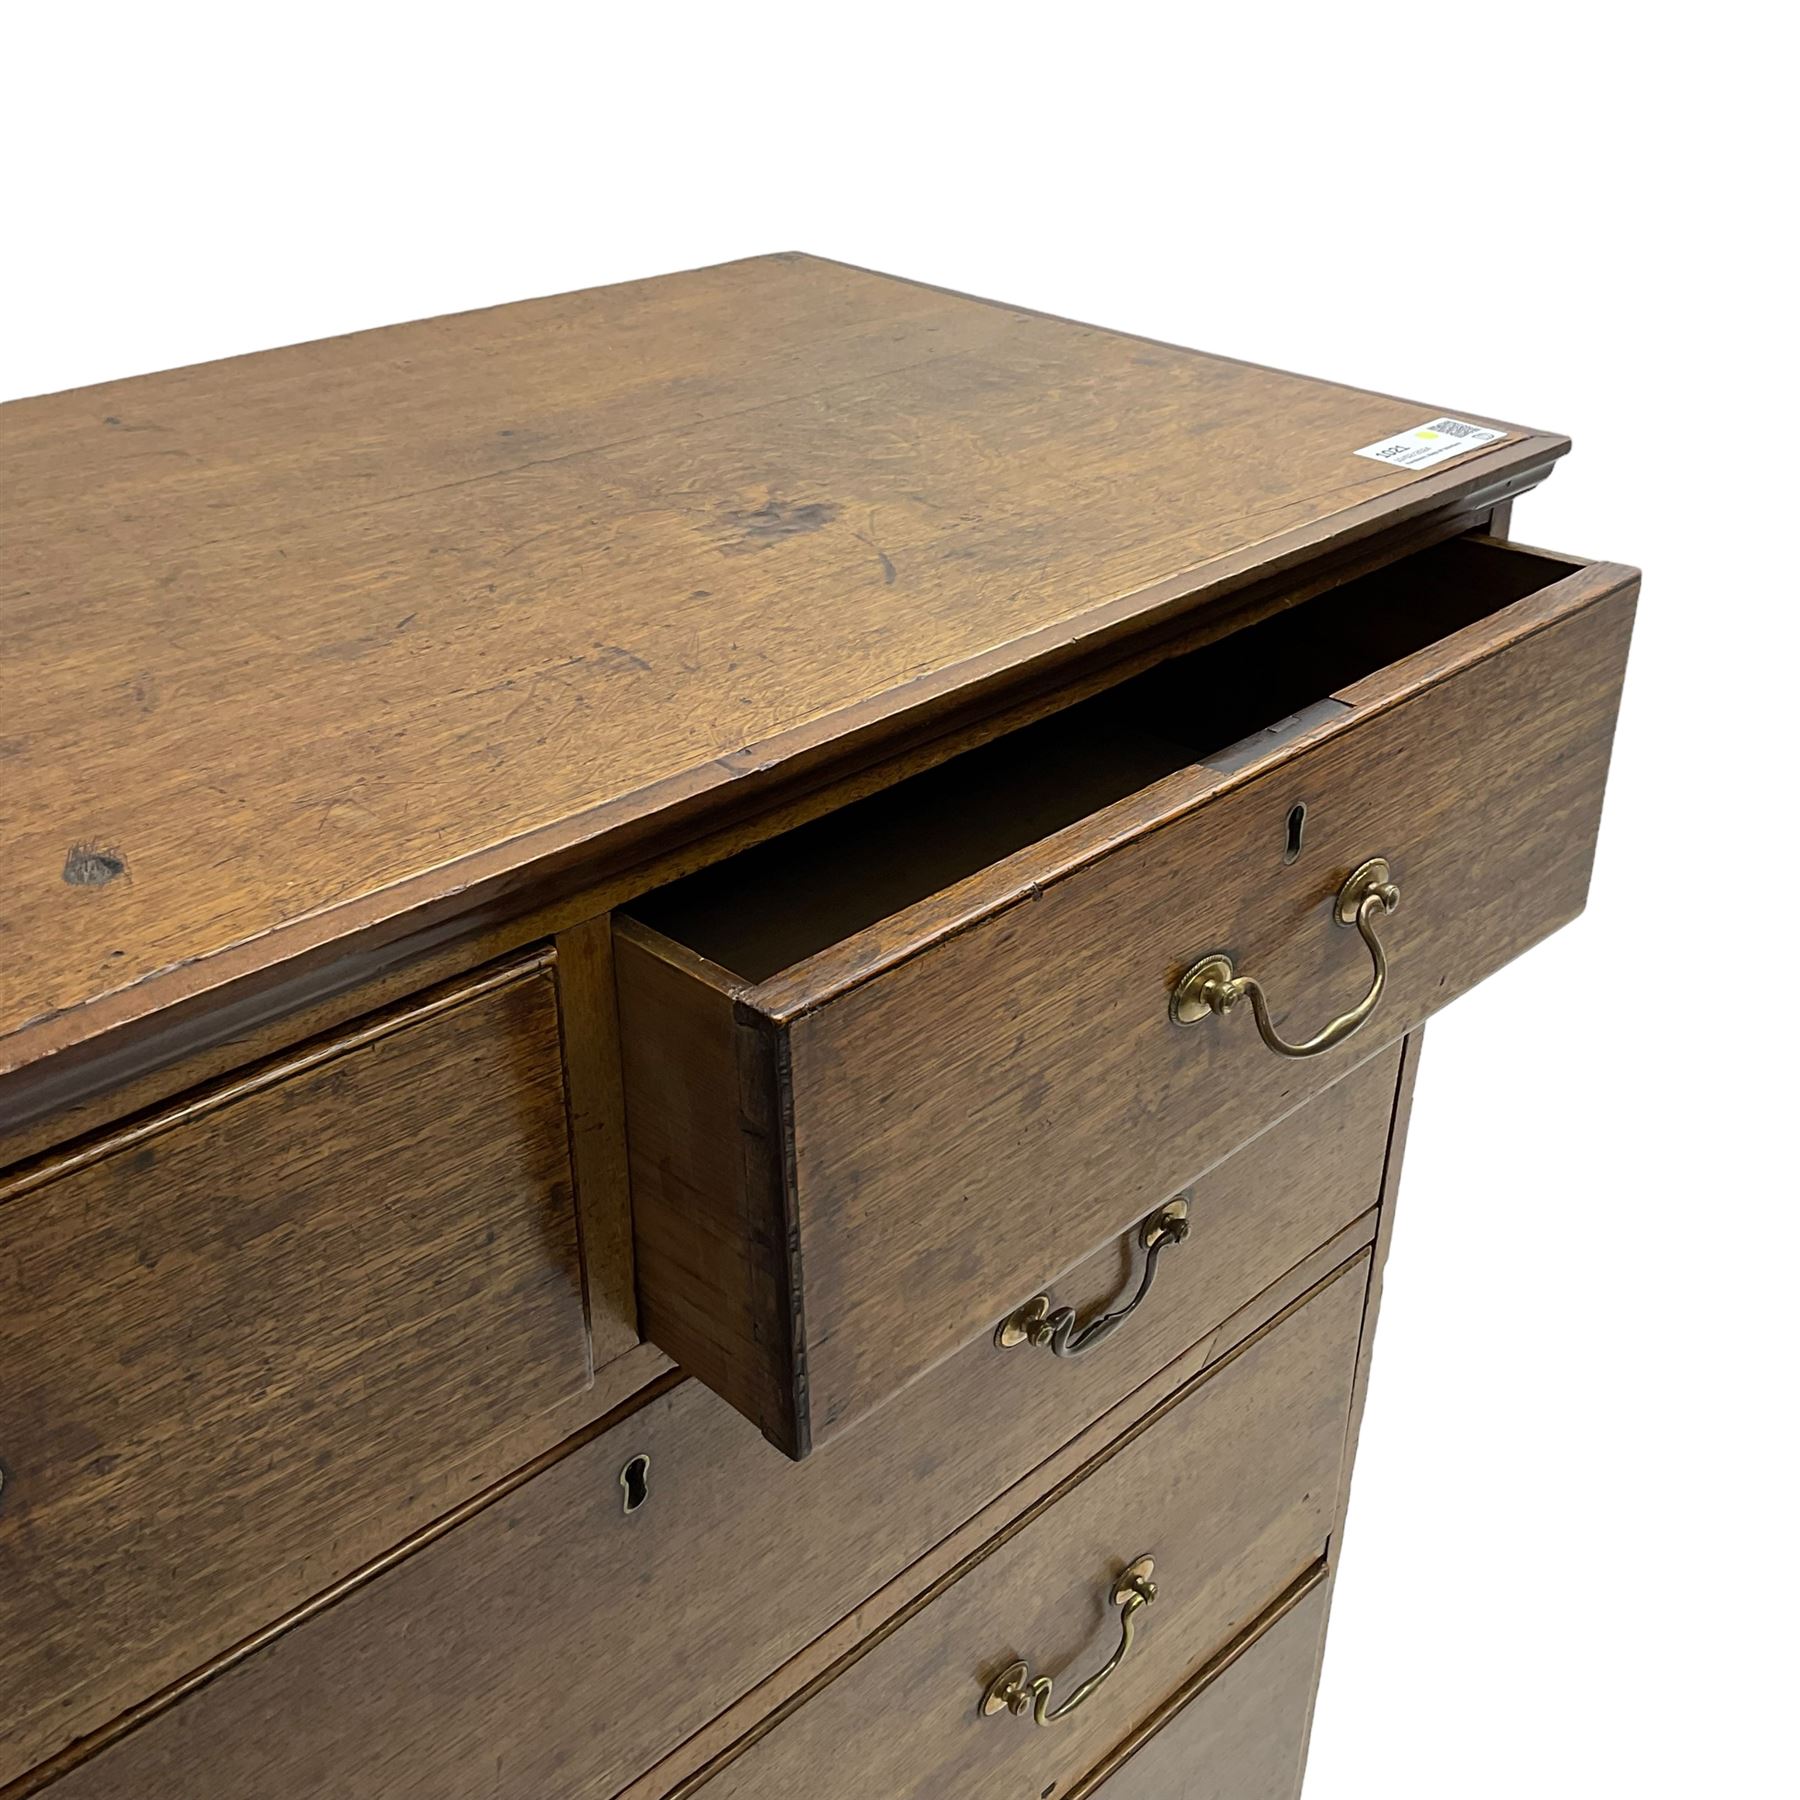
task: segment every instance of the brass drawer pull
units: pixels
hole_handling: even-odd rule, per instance
[[[1230,956],[1215,952],[1191,966],[1177,981],[1170,1000],[1170,1016],[1178,1026],[1194,1026],[1211,1014],[1223,1016],[1248,996],[1262,1040],[1273,1052],[1292,1059],[1325,1053],[1351,1036],[1374,1014],[1385,992],[1388,970],[1386,954],[1375,928],[1380,917],[1395,912],[1400,895],[1386,860],[1376,857],[1364,863],[1347,878],[1337,896],[1335,916],[1340,925],[1354,925],[1372,957],[1374,973],[1369,991],[1354,1008],[1328,1023],[1318,1034],[1298,1044],[1282,1039],[1272,1023],[1264,990],[1254,977],[1236,976]]]
[[[1052,1677],[1032,1677],[1027,1662],[1015,1661],[994,1678],[983,1696],[981,1712],[989,1717],[1004,1710],[1021,1717],[1029,1708],[1037,1726],[1046,1726],[1074,1712],[1113,1674],[1133,1645],[1136,1614],[1155,1600],[1158,1589],[1152,1579],[1154,1559],[1147,1555],[1135,1559],[1115,1581],[1109,1598],[1121,1611],[1121,1638],[1117,1649],[1101,1669],[1078,1686],[1059,1706],[1051,1710]]]
[[[1078,1326],[1073,1308],[1052,1309],[1049,1295],[1041,1293],[1022,1305],[995,1330],[995,1344],[1006,1350],[1021,1344],[1048,1347],[1056,1357],[1075,1357],[1102,1344],[1146,1299],[1155,1279],[1159,1259],[1164,1249],[1181,1244],[1189,1235],[1188,1202],[1176,1199],[1143,1221],[1137,1236],[1146,1256],[1137,1291],[1126,1304]]]

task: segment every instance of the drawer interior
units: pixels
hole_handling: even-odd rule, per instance
[[[1309,722],[1344,707],[1330,695],[1571,575],[1579,562],[1482,538],[1457,538],[1334,588],[856,803],[642,898],[628,910],[641,921],[750,983],[760,982],[1171,773],[1200,764],[1228,772],[1277,740],[1284,721]]]

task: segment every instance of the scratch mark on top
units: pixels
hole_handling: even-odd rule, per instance
[[[884,584],[891,586],[896,582],[897,576],[895,565],[874,536],[874,515],[872,510],[868,531],[856,533],[857,538],[871,549],[877,557],[883,574]]]
[[[649,661],[626,646],[602,642],[596,644],[593,654],[588,660],[597,668],[604,670],[621,670],[639,672],[648,672],[652,666]]]
[[[370,653],[384,648],[413,627],[419,615],[416,609],[391,624],[374,627],[359,637],[315,645],[305,653],[308,660],[315,662],[353,662]]]

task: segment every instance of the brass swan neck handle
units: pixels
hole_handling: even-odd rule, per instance
[[[1049,1294],[1039,1294],[1021,1306],[997,1327],[993,1339],[999,1348],[1008,1349],[1022,1345],[1048,1348],[1057,1357],[1071,1358],[1092,1350],[1113,1334],[1145,1301],[1155,1281],[1159,1260],[1164,1251],[1185,1241],[1189,1234],[1189,1206],[1185,1200],[1172,1200],[1142,1222],[1137,1236],[1145,1255],[1143,1269],[1136,1292],[1127,1303],[1080,1324],[1072,1307],[1052,1308]]]
[[[1120,1643],[1104,1666],[1084,1681],[1057,1706],[1050,1707],[1053,1678],[1041,1675],[1034,1678],[1026,1661],[1016,1661],[1003,1670],[989,1684],[982,1698],[981,1713],[988,1717],[1005,1710],[1018,1717],[1030,1712],[1036,1725],[1048,1726],[1076,1711],[1116,1671],[1133,1645],[1136,1616],[1156,1599],[1157,1588],[1152,1578],[1155,1560],[1147,1554],[1134,1560],[1114,1582],[1110,1595],[1111,1603],[1120,1609]]]
[[[1386,859],[1373,858],[1359,866],[1345,881],[1337,897],[1334,916],[1339,925],[1354,926],[1371,956],[1374,978],[1364,998],[1309,1039],[1296,1043],[1283,1038],[1273,1023],[1264,989],[1253,976],[1237,976],[1230,955],[1216,952],[1190,966],[1176,982],[1170,1001],[1170,1017],[1178,1026],[1192,1027],[1212,1015],[1223,1017],[1248,998],[1263,1042],[1276,1054],[1290,1058],[1310,1057],[1329,1051],[1358,1031],[1375,1014],[1388,986],[1387,954],[1376,929],[1380,919],[1395,912],[1400,894]]]

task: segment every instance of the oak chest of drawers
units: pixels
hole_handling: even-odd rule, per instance
[[[1509,508],[1568,448],[1562,438],[1177,349],[788,254],[181,370],[0,408],[6,868],[0,879],[0,1800],[324,1796],[1290,1800],[1298,1793],[1422,1028],[1433,1012],[1582,908],[1638,584],[1634,571],[1512,544]]]

